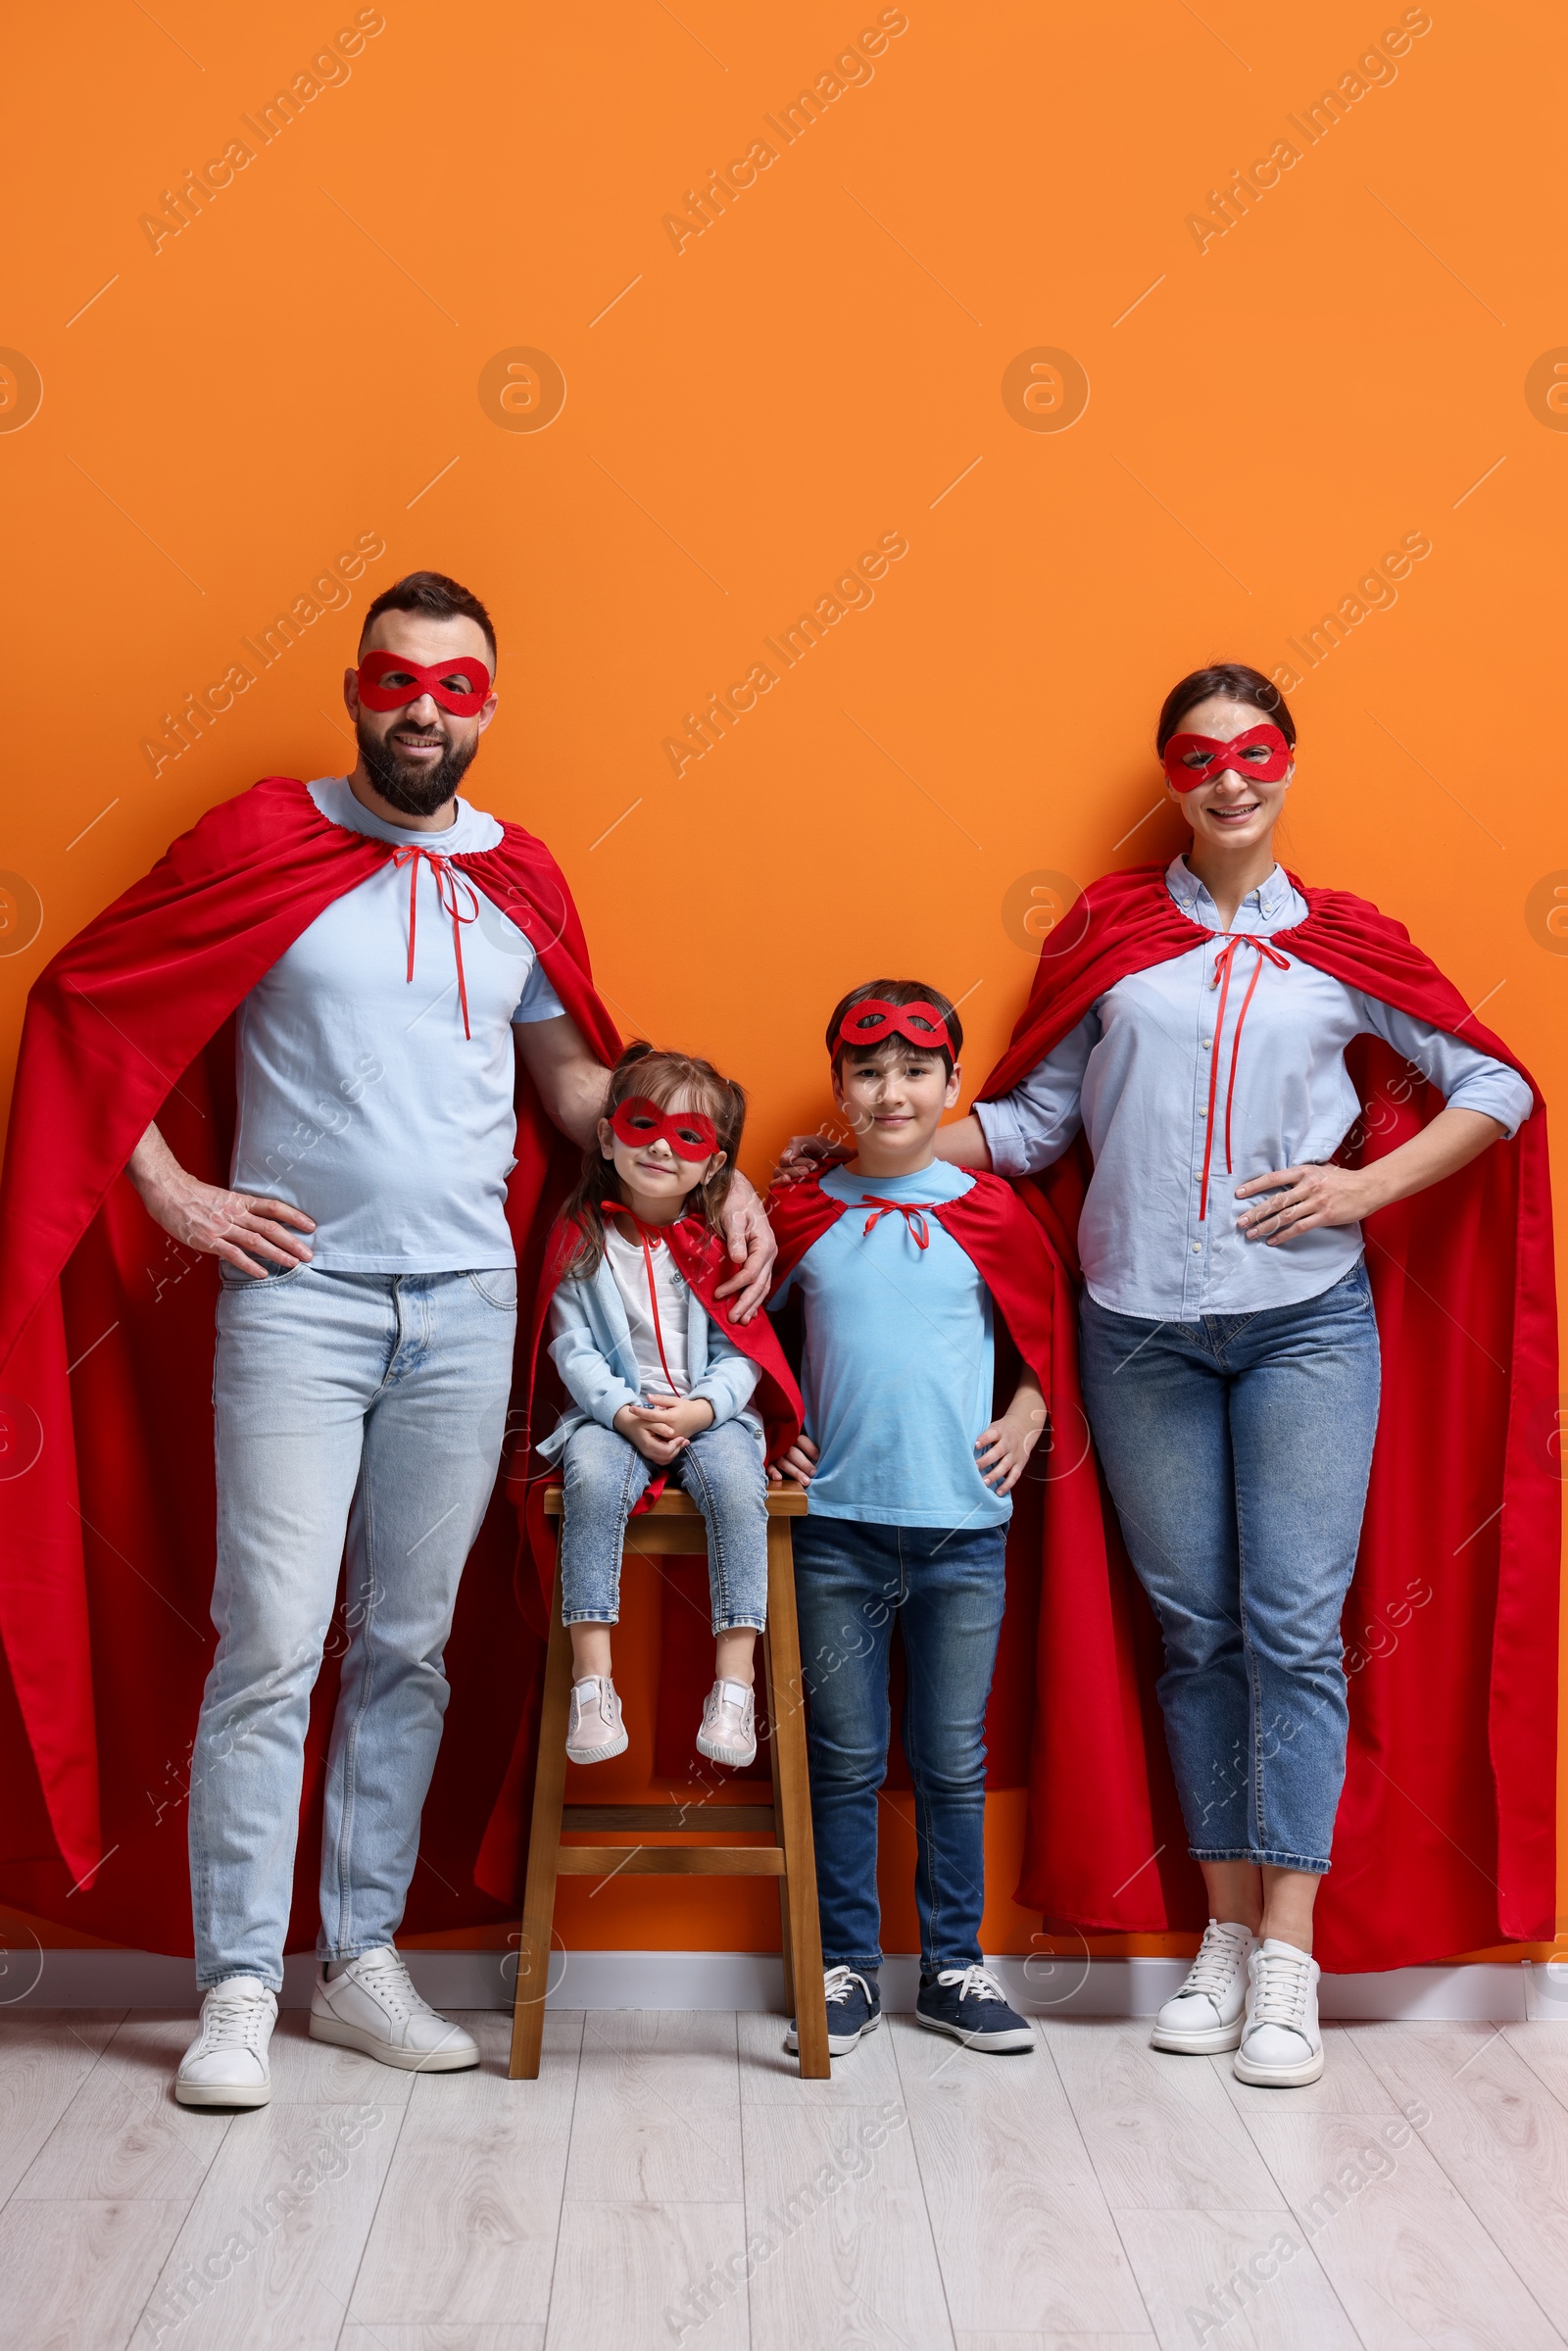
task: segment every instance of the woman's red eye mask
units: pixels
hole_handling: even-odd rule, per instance
[[[427,668],[382,649],[364,656],[357,674],[360,699],[369,709],[382,712],[402,708],[427,694],[441,707],[456,715],[470,717],[478,714],[491,689],[491,674],[483,662],[470,655]]]
[[[1169,740],[1163,754],[1164,772],[1170,785],[1179,793],[1187,793],[1216,779],[1227,768],[1246,778],[1272,782],[1284,777],[1292,759],[1291,748],[1280,728],[1263,722],[1227,741],[1192,733],[1179,733]]]
[[[676,1156],[692,1163],[710,1156],[717,1150],[717,1133],[713,1122],[704,1114],[688,1111],[667,1113],[648,1098],[630,1097],[621,1101],[611,1115],[611,1124],[617,1139],[629,1148],[644,1147],[662,1139]]]

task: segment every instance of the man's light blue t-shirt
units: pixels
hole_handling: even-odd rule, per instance
[[[939,1161],[915,1174],[873,1179],[836,1168],[822,1178],[822,1191],[850,1206],[813,1244],[770,1302],[775,1309],[798,1288],[806,1317],[803,1379],[807,1432],[820,1451],[808,1493],[811,1515],[892,1526],[979,1528],[1007,1522],[1012,1502],[985,1486],[975,1459],[974,1444],[993,1417],[994,1331],[992,1297],[973,1262],[931,1214],[924,1219],[928,1246],[922,1249],[903,1213],[884,1213],[865,1231],[869,1210],[856,1211],[867,1195],[915,1205],[956,1200],[972,1188],[973,1176]]]
[[[514,1025],[560,1017],[564,1010],[527,939],[481,891],[475,919],[463,925],[463,962],[471,1035],[464,1035],[451,916],[439,905],[429,868],[419,867],[414,976],[409,978],[410,873],[388,861],[322,910],[241,1003],[237,1024],[237,1126],[230,1181],[236,1189],[282,1199],[314,1217],[313,1262],[325,1270],[391,1273],[503,1269],[516,1262],[504,1205],[515,1142]],[[454,825],[439,833],[391,825],[355,799],[345,778],[309,785],[318,811],[329,821],[396,848],[420,847],[450,856],[491,850],[505,837],[498,820],[458,799]]]

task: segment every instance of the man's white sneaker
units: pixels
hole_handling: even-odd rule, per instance
[[[417,1992],[396,1948],[387,1944],[355,1957],[332,1982],[322,1977],[314,1987],[309,2032],[313,2039],[355,2049],[386,2065],[409,2071],[441,2072],[469,2069],[480,2063],[477,2043],[466,2031],[436,2014]]]
[[[1317,1987],[1321,1971],[1309,1955],[1291,1943],[1268,1937],[1251,1956],[1244,2033],[1232,2067],[1238,2081],[1263,2086],[1301,2086],[1319,2080],[1325,2061],[1318,2017]]]
[[[181,2060],[175,2082],[175,2101],[190,2107],[256,2108],[270,2102],[269,2044],[277,2015],[276,1995],[263,1983],[252,1976],[235,1976],[207,1990],[202,2003],[199,2033]]]
[[[1177,1993],[1160,2007],[1151,2036],[1151,2045],[1163,2050],[1199,2054],[1236,2050],[1242,2038],[1248,1984],[1248,1966],[1255,1941],[1248,1927],[1209,1920],[1188,1976]]]
[[[613,1758],[626,1751],[629,1741],[623,1723],[620,1701],[610,1677],[588,1677],[575,1681],[571,1690],[565,1751],[570,1762],[589,1764]]]
[[[718,1679],[705,1700],[702,1726],[696,1740],[697,1751],[710,1759],[734,1768],[743,1768],[755,1762],[757,1750],[754,1690],[749,1686],[726,1679]]]

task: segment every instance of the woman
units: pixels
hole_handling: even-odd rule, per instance
[[[1295,724],[1278,690],[1253,668],[1223,663],[1187,676],[1166,698],[1156,736],[1171,801],[1192,830],[1191,846],[1167,867],[1107,876],[1087,893],[1043,967],[1018,1038],[972,1114],[942,1132],[941,1156],[1024,1180],[1055,1164],[1083,1133],[1093,1163],[1078,1229],[1083,1400],[1127,1547],[1164,1637],[1159,1699],[1189,1839],[1206,1886],[1209,1921],[1189,1978],[1156,2018],[1153,2045],[1186,2052],[1236,2050],[1235,2073],[1251,2083],[1304,2084],[1322,2074],[1311,1928],[1345,1774],[1348,1713],[1339,1620],[1356,1559],[1379,1412],[1380,1350],[1360,1221],[1442,1181],[1519,1129],[1534,1105],[1525,1077],[1467,1038],[1487,1038],[1397,927],[1343,893],[1303,893],[1275,861],[1273,838],[1294,774]],[[1362,1111],[1344,1055],[1370,1033],[1414,1066],[1445,1105],[1386,1154],[1358,1167],[1335,1161]]]

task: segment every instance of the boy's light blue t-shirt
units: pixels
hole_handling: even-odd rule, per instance
[[[931,1215],[925,1221],[929,1247],[921,1250],[903,1214],[884,1213],[867,1233],[855,1205],[868,1195],[912,1204],[953,1201],[972,1188],[973,1176],[940,1161],[911,1176],[872,1179],[836,1168],[821,1179],[823,1192],[850,1204],[843,1215],[813,1243],[770,1302],[776,1309],[798,1287],[806,1317],[803,1379],[807,1433],[820,1449],[809,1491],[810,1514],[876,1524],[957,1529],[1005,1524],[1012,1502],[984,1486],[973,1445],[993,1417],[994,1344],[992,1296],[971,1259]]]

